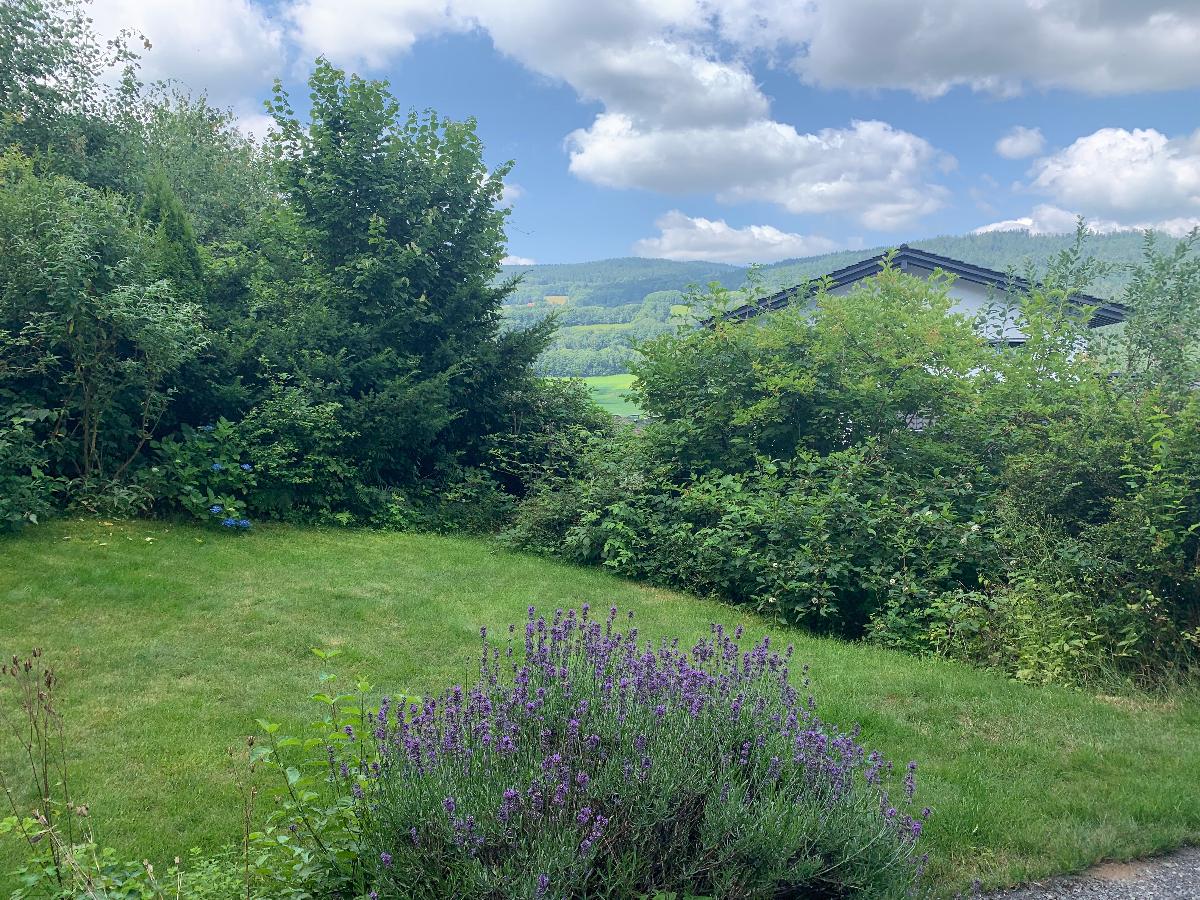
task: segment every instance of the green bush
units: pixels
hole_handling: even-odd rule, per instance
[[[270,518],[315,521],[329,520],[339,511],[352,511],[359,505],[355,501],[355,490],[360,478],[349,448],[358,435],[346,430],[340,419],[341,405],[333,400],[318,401],[309,392],[292,385],[278,384],[237,424],[236,435],[246,449],[246,458],[252,464],[256,478],[247,498],[254,514]]]
[[[179,434],[154,443],[159,462],[150,474],[156,495],[199,520],[216,524],[245,521],[248,510],[248,495],[257,482],[253,465],[246,460],[245,444],[233,423],[221,419],[217,423],[193,428],[186,425]]]
[[[1158,299],[1141,315],[1144,285],[1170,285],[1178,303],[1200,305],[1191,256],[1150,257],[1125,298],[1133,311],[1126,331],[1137,372],[1113,370],[1126,352],[1086,328],[1086,315],[1067,301],[1094,269],[1077,245],[1009,312],[1028,339],[1020,348],[990,346],[983,325],[953,313],[946,279],[921,280],[888,268],[844,297],[815,293],[812,303],[740,323],[717,318],[707,327],[662,337],[642,346],[634,393],[651,418],[643,427],[592,447],[574,479],[545,479],[530,492],[507,535],[515,544],[741,603],[783,620],[912,651],[954,656],[1033,681],[1090,682],[1116,675],[1144,683],[1193,669],[1200,658],[1200,403],[1194,382],[1182,386]],[[692,303],[722,310],[725,291]]]
[[[582,485],[534,497],[524,505],[509,539],[529,549],[547,548],[558,532],[557,551],[579,562],[599,562],[620,572],[745,604],[777,620],[850,636],[858,636],[889,597],[906,591],[930,596],[973,581],[987,565],[988,542],[977,526],[958,510],[971,499],[963,485],[950,478],[923,483],[888,469],[875,446],[865,445],[823,456],[807,452],[786,463],[764,460],[753,470],[733,474],[709,473],[679,484],[626,469],[621,458],[596,465]]]
[[[23,410],[11,409],[5,420],[0,420],[0,529],[15,530],[27,524],[37,524],[51,515],[55,507],[55,495],[62,487],[61,482],[48,474],[49,464],[45,448],[35,435],[32,426],[51,415],[47,410]]]

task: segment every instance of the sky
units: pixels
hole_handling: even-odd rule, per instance
[[[101,35],[136,28],[152,42],[141,63],[146,79],[172,78],[239,114],[243,129],[260,136],[270,127],[262,106],[278,76],[303,111],[307,76],[317,55],[366,77],[385,79],[403,106],[476,120],[490,166],[515,161],[507,182],[509,262],[554,263],[631,256],[738,263],[763,262],[978,230],[1070,231],[1081,214],[1097,231],[1154,228],[1179,236],[1200,223],[1200,0],[407,0],[93,0],[92,16]]]

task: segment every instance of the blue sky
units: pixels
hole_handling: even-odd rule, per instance
[[[261,104],[277,74],[300,100],[308,67],[318,53],[360,74],[387,79],[403,104],[476,119],[492,163],[513,159],[509,253],[515,259],[557,263],[630,255],[751,263],[992,227],[1061,232],[1081,213],[1099,230],[1155,227],[1179,235],[1200,222],[1200,0],[650,0],[95,0],[92,13],[102,34],[132,25],[155,44],[143,62],[148,77],[173,77],[238,111],[249,131],[264,132]]]

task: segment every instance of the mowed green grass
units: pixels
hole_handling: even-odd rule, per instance
[[[630,374],[618,374],[620,375],[592,376],[581,379],[589,388],[596,403],[615,415],[628,417],[641,415],[642,411],[637,405],[623,396],[630,390],[635,377]]]
[[[1098,860],[1146,854],[1200,838],[1200,701],[1192,694],[1162,700],[1099,698],[1065,690],[1027,687],[968,668],[776,628],[726,605],[625,582],[608,575],[502,551],[484,540],[261,525],[244,537],[161,523],[68,522],[35,528],[0,542],[0,650],[6,654],[40,646],[59,670],[77,797],[90,803],[102,840],[134,858],[164,861],[194,846],[215,849],[238,839],[240,809],[226,748],[242,744],[258,715],[293,725],[307,718],[318,665],[309,648],[341,647],[340,670],[370,677],[381,691],[423,694],[471,677],[480,624],[497,628],[524,618],[524,608],[589,603],[633,609],[645,636],[697,637],[714,621],[747,627],[751,641],[768,631],[812,665],[813,694],[824,717],[845,726],[861,722],[864,742],[902,763],[919,761],[919,800],[935,809],[923,843],[932,856],[932,871],[945,893],[966,886],[976,875],[990,886],[1080,868]],[[0,872],[16,862],[14,847],[0,844]]]

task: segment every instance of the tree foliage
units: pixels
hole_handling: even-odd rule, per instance
[[[519,544],[746,604],[782,620],[921,652],[938,652],[993,666],[1028,680],[1087,681],[1112,674],[1146,680],[1195,667],[1200,649],[1200,473],[1196,458],[1197,382],[1183,373],[1193,332],[1179,331],[1162,295],[1185,316],[1200,300],[1188,248],[1164,256],[1149,246],[1123,297],[1132,314],[1125,337],[1099,335],[1069,300],[1100,269],[1077,242],[1007,311],[1026,340],[1017,348],[989,341],[989,321],[955,314],[946,279],[919,279],[888,267],[844,296],[818,292],[814,303],[742,322],[722,318],[641,345],[634,394],[651,419],[638,430],[593,449],[582,477],[544,481],[524,506],[510,536]],[[729,291],[718,285],[692,302],[719,312],[730,304]]]
[[[79,0],[21,0],[0,10],[6,65],[0,106],[0,136],[9,148],[0,171],[0,395],[14,420],[4,437],[8,475],[69,485],[65,499],[101,510],[235,508],[258,515],[372,521],[415,499],[435,506],[463,480],[487,493],[521,488],[508,474],[478,468],[495,462],[493,435],[505,432],[539,387],[531,368],[553,325],[502,330],[500,306],[514,284],[498,281],[506,212],[498,206],[508,165],[489,170],[473,121],[455,122],[431,113],[402,113],[384,83],[349,76],[319,59],[310,79],[311,108],[301,123],[281,87],[269,105],[276,127],[266,147],[241,135],[232,116],[170,84],[141,85],[125,38],[102,48]],[[230,480],[196,455],[220,450],[202,435],[219,421],[239,461],[254,468],[254,477]],[[114,64],[125,68],[119,85],[107,87],[100,75]],[[533,454],[552,446],[516,437]]]

